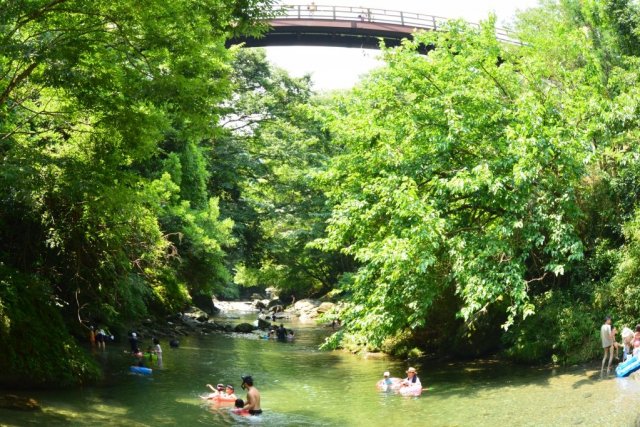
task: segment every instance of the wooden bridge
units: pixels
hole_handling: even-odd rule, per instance
[[[260,38],[249,37],[232,39],[227,42],[228,45],[243,43],[248,47],[283,46],[322,46],[378,49],[381,39],[389,46],[398,46],[403,38],[410,38],[416,30],[438,31],[449,19],[437,16],[408,12],[370,8],[317,5],[313,2],[305,5],[282,5],[278,16],[270,21],[270,30]],[[509,43],[519,43],[513,38],[503,29],[496,29],[496,36],[499,40]]]

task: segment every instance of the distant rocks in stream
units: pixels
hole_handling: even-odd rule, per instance
[[[303,299],[286,308],[278,298],[273,299],[255,299],[251,301],[222,301],[214,300],[215,308],[212,312],[221,315],[214,318],[208,312],[196,307],[191,307],[182,312],[167,317],[164,322],[153,319],[144,319],[139,326],[133,328],[141,340],[150,339],[154,337],[176,339],[180,336],[186,336],[194,334],[205,335],[209,333],[254,334],[268,329],[271,325],[296,316],[302,321],[314,320],[323,314],[334,311],[339,308],[332,302],[310,299]],[[239,323],[231,322],[234,318],[232,313],[256,313],[256,321],[252,323]],[[257,315],[262,312],[262,316]]]

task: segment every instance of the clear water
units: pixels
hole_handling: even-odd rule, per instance
[[[374,385],[386,369],[394,376],[401,376],[409,363],[375,357],[361,357],[342,352],[321,352],[316,347],[330,332],[330,328],[292,322],[285,323],[296,330],[296,341],[292,343],[217,334],[182,337],[180,349],[170,349],[167,342],[163,342],[164,370],[155,370],[152,376],[141,376],[128,373],[130,357],[125,354],[126,346],[110,345],[106,353],[96,355],[108,369],[107,385],[73,390],[35,391],[20,394],[36,398],[44,410],[38,414],[0,409],[0,425],[13,426],[44,425],[49,426],[195,426],[199,425],[220,426],[261,425],[266,426],[536,426],[601,426],[636,426],[640,397],[640,381],[633,379],[600,378],[597,365],[561,370],[516,367],[490,361],[467,363],[439,364],[413,362],[427,391],[418,399],[377,392]],[[199,397],[207,392],[205,384],[232,383],[241,398],[240,375],[251,374],[262,395],[263,416],[245,418],[230,414],[229,406],[215,406]]]

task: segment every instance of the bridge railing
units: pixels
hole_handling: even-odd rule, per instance
[[[318,5],[313,3],[301,5],[287,4],[281,5],[280,14],[276,19],[296,19],[368,22],[374,23],[399,25],[412,28],[436,31],[441,29],[450,19],[444,17],[410,12],[371,8],[342,6]],[[498,40],[510,43],[521,44],[506,29],[496,28],[496,36]],[[469,24],[478,28],[478,24],[470,23]]]

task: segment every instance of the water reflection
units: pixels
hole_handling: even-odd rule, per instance
[[[493,426],[503,424],[522,426],[593,425],[634,425],[636,410],[640,401],[640,382],[630,379],[598,379],[599,367],[595,366],[557,370],[518,367],[492,361],[436,364],[412,361],[427,391],[420,398],[406,398],[376,391],[375,384],[387,369],[394,376],[403,376],[409,363],[381,358],[363,358],[340,352],[321,352],[316,347],[332,329],[289,321],[284,325],[296,329],[296,339],[293,343],[216,334],[181,338],[181,348],[164,350],[164,370],[155,371],[150,377],[128,374],[130,360],[123,349],[113,345],[101,358],[108,370],[107,385],[78,390],[29,392],[43,405],[43,413],[21,413],[0,409],[0,425],[30,425],[98,426],[197,425],[243,426],[259,423],[265,426],[377,426],[400,425],[459,426]],[[207,391],[204,384],[233,384],[241,398],[240,376],[251,373],[262,394],[264,414],[260,417],[240,417],[230,413],[230,407],[212,404],[199,397]]]

